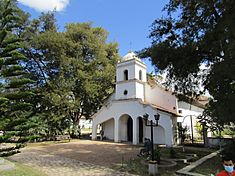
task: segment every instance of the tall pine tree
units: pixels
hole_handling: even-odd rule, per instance
[[[23,68],[26,57],[21,53],[22,43],[21,39],[17,35],[17,30],[19,27],[19,23],[20,19],[18,15],[20,10],[16,7],[16,2],[9,0],[2,0],[0,3],[0,130],[4,131],[4,135],[2,138],[6,139],[12,136],[16,136],[20,139],[27,137],[30,126],[28,123],[30,120],[32,109],[30,102],[30,100],[34,94],[31,89],[34,82],[29,77],[29,73],[25,72]]]

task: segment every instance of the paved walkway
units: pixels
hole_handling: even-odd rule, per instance
[[[140,148],[130,145],[96,141],[84,141],[82,140],[77,142],[63,143],[42,146],[28,147],[24,148],[21,153],[9,157],[10,160],[19,162],[30,166],[40,170],[46,175],[51,176],[115,176],[127,176],[132,175],[127,173],[118,172],[108,168],[114,164],[121,163],[122,157],[126,160],[136,156]]]

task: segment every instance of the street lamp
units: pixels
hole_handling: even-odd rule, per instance
[[[153,124],[153,120],[150,120],[150,124],[148,124],[148,119],[149,115],[147,113],[143,115],[143,118],[145,122],[145,126],[150,126],[151,128],[151,153],[152,161],[154,161],[154,154],[153,139],[153,127],[157,127],[158,126],[158,122],[160,118],[160,114],[156,113],[158,114],[154,115],[155,121],[156,119],[156,124]]]

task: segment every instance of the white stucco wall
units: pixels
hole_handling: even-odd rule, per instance
[[[127,70],[128,70],[128,80],[136,78],[135,77],[135,72],[134,65],[124,63],[120,63],[117,65],[116,76],[116,82],[124,81],[124,71]]]
[[[136,82],[136,98],[140,98],[143,102],[144,100],[144,84],[142,83]]]
[[[130,60],[118,63],[117,65],[116,74],[116,80],[117,82],[124,81],[124,71],[127,70],[128,70],[128,79],[139,79],[139,70],[142,70],[142,81],[146,82],[146,65],[140,61],[138,60],[132,59]]]
[[[145,82],[146,82],[147,77],[146,74],[146,66],[142,64],[139,64],[135,65],[135,79],[139,79],[139,73],[140,69],[142,73],[142,81]]]
[[[115,97],[117,100],[122,99],[135,98],[139,98],[143,100],[144,100],[144,85],[145,84],[134,81],[125,81],[127,82],[122,82],[117,84],[116,86],[116,90]],[[124,96],[124,92],[126,89],[128,93],[125,95]]]
[[[123,141],[127,141],[127,120],[129,116],[128,115],[125,115],[121,116],[119,120],[120,126],[120,132],[119,130],[120,140]]]
[[[190,107],[192,112],[201,113],[205,110],[204,109],[193,105],[190,105],[189,103],[181,101],[179,101],[178,104],[178,108],[184,110],[190,110]]]
[[[114,118],[110,119],[107,121],[103,123],[104,136],[108,139],[114,139],[114,119],[112,119]]]
[[[153,139],[155,144],[165,144],[166,141],[164,140],[166,140],[165,131],[163,127],[159,126],[158,127],[154,127],[153,130],[154,136],[153,134],[154,139]],[[151,139],[151,129],[150,127],[146,127],[145,129],[145,133],[147,138]]]
[[[121,82],[123,83],[116,84],[116,93],[115,96],[116,94],[115,98],[118,100],[119,99],[136,98],[136,86],[135,82]],[[124,95],[124,91],[126,90],[128,91],[127,95]]]
[[[144,84],[146,81],[146,65],[144,64],[140,61],[135,59],[132,59],[130,60],[118,63],[117,65],[116,74],[116,86],[115,95],[116,99],[120,99],[137,98],[144,100]],[[128,80],[125,80],[124,78],[125,76],[124,71],[127,70],[128,72]],[[142,74],[142,78],[140,81],[139,77],[139,73],[140,69]],[[125,95],[124,96],[124,91],[127,90],[129,94]]]
[[[169,91],[165,91],[164,89],[157,86],[153,87],[149,86],[151,85],[146,84],[145,89],[145,100],[150,103],[153,104],[155,104],[161,107],[163,107],[172,111],[177,112],[177,100],[175,96],[170,92]]]
[[[183,127],[187,126],[188,128],[187,134],[188,133],[190,135],[192,134],[191,125],[191,118],[192,118],[193,136],[196,137],[200,137],[200,135],[197,130],[196,125],[200,124],[197,122],[200,121],[196,118],[203,113],[204,109],[199,107],[193,106],[195,105],[190,105],[189,103],[181,101],[179,101],[178,105],[179,109],[182,113],[181,112],[182,117],[179,117],[177,120],[177,122],[181,122]]]

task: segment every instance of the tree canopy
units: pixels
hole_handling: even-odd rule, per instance
[[[148,48],[143,49],[140,53],[141,58],[151,57],[153,63],[158,69],[167,71],[167,85],[174,86],[174,90],[191,96],[197,96],[203,93],[203,90],[200,90],[200,85],[204,86],[204,91],[207,90],[213,98],[210,102],[205,113],[209,119],[222,125],[227,124],[231,122],[235,123],[235,110],[234,112],[235,97],[235,35],[234,31],[235,27],[235,1],[205,0],[171,0],[164,8],[166,14],[164,17],[155,20],[152,25],[151,31],[149,36],[152,40],[152,45]],[[207,68],[202,70],[202,66]]]
[[[113,84],[115,80],[115,64],[118,57],[117,43],[108,43],[107,38],[108,32],[100,27],[92,27],[92,23],[72,23],[67,25],[63,32],[58,31],[56,25],[56,20],[52,11],[48,13],[44,13],[37,19],[23,23],[23,29],[19,34],[25,41],[23,51],[28,60],[25,64],[25,69],[30,70],[32,78],[37,82],[37,97],[35,100],[35,111],[40,118],[44,120],[50,133],[62,132],[67,128],[69,131],[70,125],[77,129],[80,117],[90,118],[102,105],[105,100],[113,91]],[[28,15],[24,15],[26,20]]]

